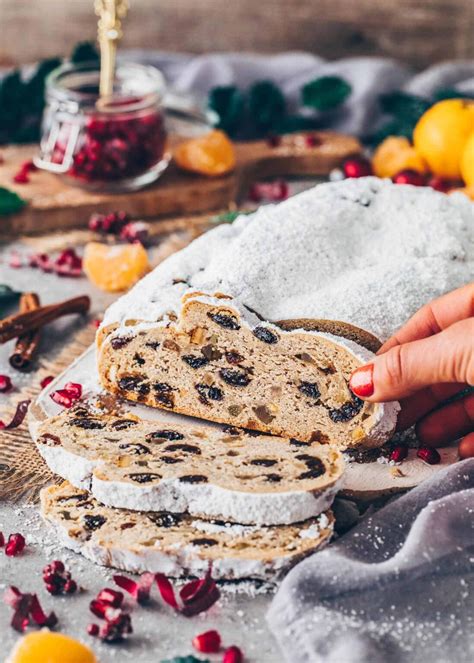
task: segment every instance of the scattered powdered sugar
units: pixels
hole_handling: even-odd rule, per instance
[[[211,521],[194,520],[191,524],[194,528],[207,533],[219,533],[234,537],[240,537],[247,536],[260,530],[260,528],[253,526],[246,526],[234,523],[219,524]]]
[[[322,184],[277,205],[264,206],[252,215],[238,217],[233,224],[220,226],[197,239],[183,250],[171,256],[108,309],[103,324],[123,323],[128,319],[155,321],[170,311],[179,314],[182,294],[194,290],[208,293],[223,292],[256,311],[267,320],[294,318],[323,318],[339,320],[360,326],[385,339],[425,302],[472,279],[474,256],[474,206],[465,196],[458,194],[448,196],[428,188],[397,185],[375,178],[361,178]]]

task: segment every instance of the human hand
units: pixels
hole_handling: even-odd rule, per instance
[[[461,437],[459,451],[461,458],[474,456],[474,391],[446,405],[442,402],[459,393],[469,385],[474,386],[474,282],[445,295],[425,305],[393,336],[382,346],[373,362],[354,371],[350,380],[350,388],[360,398],[373,402],[400,400],[401,410],[397,425],[397,430],[404,430],[416,423],[417,434],[423,445],[441,446]]]

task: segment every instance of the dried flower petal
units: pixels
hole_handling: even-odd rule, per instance
[[[174,589],[171,583],[165,575],[161,573],[157,573],[155,576],[155,580],[159,590],[162,598],[165,602],[176,610],[179,610],[179,608],[175,595]]]
[[[119,575],[114,575],[113,578],[117,585],[132,595],[135,600],[140,604],[145,603],[149,600],[150,593],[152,585],[155,579],[155,574],[151,573],[143,573],[137,582],[125,576]]]
[[[31,617],[35,623],[39,626],[46,626],[51,628],[57,624],[57,618],[54,612],[49,613],[49,615],[46,615],[38,599],[36,594],[25,595],[30,597],[30,603],[29,612]]]
[[[19,401],[14,415],[10,422],[6,424],[2,421],[0,421],[0,429],[13,429],[19,427],[22,423],[25,417],[28,410],[29,405],[31,401],[29,400]]]
[[[164,601],[176,610],[185,616],[194,616],[210,608],[220,598],[220,592],[216,584],[211,575],[211,568],[208,569],[205,578],[191,581],[182,587],[179,593],[182,605],[180,606],[176,598],[174,588],[164,574],[156,574],[155,578],[161,595]]]

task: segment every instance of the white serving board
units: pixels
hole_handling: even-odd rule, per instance
[[[362,500],[371,500],[386,494],[395,493],[412,488],[449,465],[457,461],[457,445],[453,445],[438,450],[441,456],[441,463],[437,465],[428,465],[416,457],[416,450],[410,449],[408,458],[396,467],[400,470],[403,476],[393,476],[394,466],[387,463],[376,462],[364,463],[347,463],[343,490],[343,494]],[[30,407],[29,424],[31,435],[35,440],[38,424],[45,419],[57,414],[63,409],[50,398],[50,394],[57,389],[62,387],[68,382],[79,382],[83,387],[83,395],[87,397],[102,391],[98,379],[95,355],[95,347],[91,346],[62,373],[53,380],[40,394]],[[191,423],[195,426],[218,426],[220,425],[167,411],[152,408],[130,402],[130,411],[144,419],[161,421],[169,424],[178,423]]]

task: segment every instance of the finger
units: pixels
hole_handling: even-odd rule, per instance
[[[397,430],[402,431],[410,427],[427,414],[432,411],[449,398],[455,395],[466,388],[466,384],[456,383],[451,384],[449,383],[430,386],[419,392],[400,401],[401,409],[397,422]]]
[[[460,442],[458,448],[460,458],[463,459],[474,457],[474,433],[470,433],[463,438]]]
[[[434,446],[442,446],[447,444],[474,431],[474,392],[464,397],[451,403],[428,415],[417,424],[416,431],[418,436],[423,445]]]
[[[359,368],[351,376],[350,387],[357,396],[375,402],[379,402],[403,399],[429,386],[441,383],[460,383],[474,384],[474,317],[456,323],[431,337],[396,346],[381,355],[375,357],[373,363]]]
[[[399,331],[382,345],[377,354],[382,354],[393,347],[436,334],[461,320],[474,316],[474,283],[471,283],[438,298],[427,304],[417,311]]]

